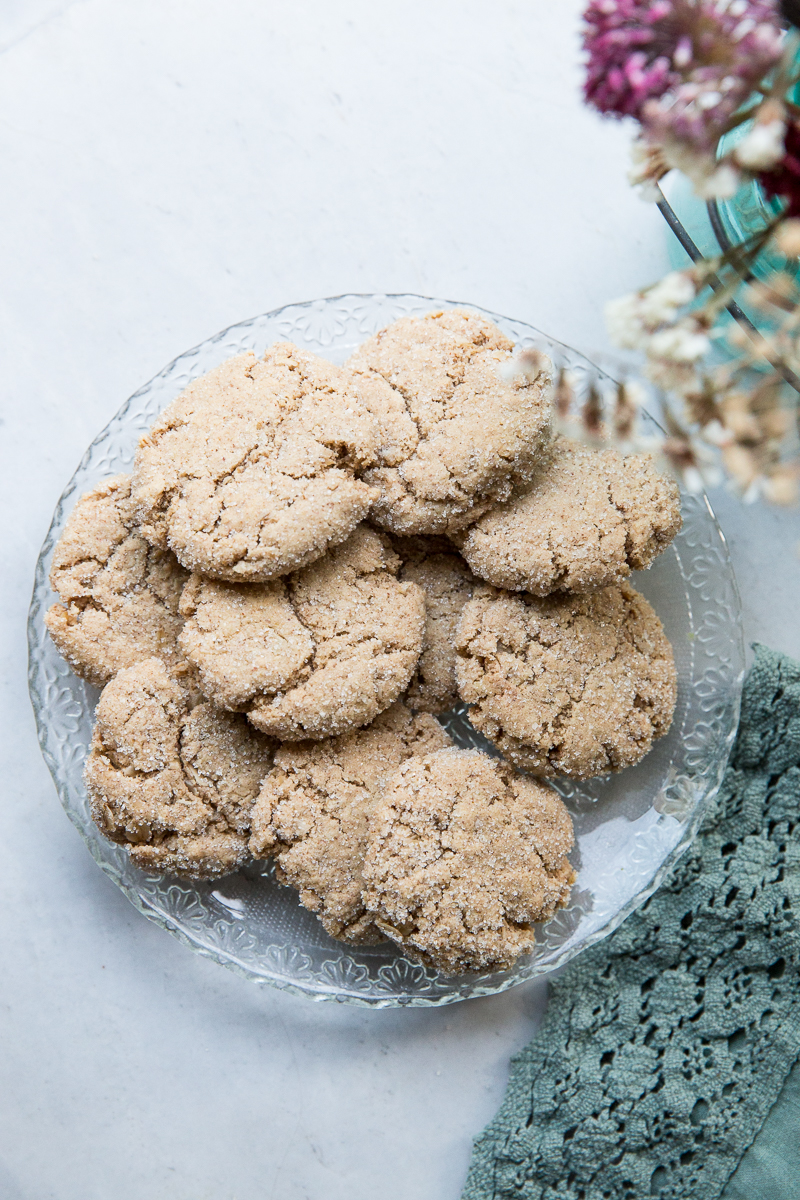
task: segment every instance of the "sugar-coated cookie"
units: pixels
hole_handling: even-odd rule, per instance
[[[506,383],[499,370],[511,358],[512,344],[490,320],[471,312],[447,309],[421,318],[402,318],[364,343],[348,361],[355,389],[377,418],[379,433],[379,464],[362,472],[362,478],[380,490],[370,518],[386,529],[403,534],[440,533],[476,516],[510,494],[513,483],[528,479],[533,472],[550,415],[551,377],[544,369],[533,382],[522,378]]]
[[[190,385],[159,417],[141,441],[134,468],[134,496],[144,535],[158,546],[172,549],[184,566],[218,579],[262,581],[299,569],[322,555],[328,546],[341,543],[367,514],[378,491],[356,478],[356,471],[374,463],[378,446],[375,421],[360,402],[342,369],[286,343],[277,343],[259,360],[251,353],[231,359]]]
[[[362,524],[346,542],[300,572],[264,585],[225,584],[194,576],[187,585],[180,606],[187,621],[179,644],[198,672],[201,688],[211,700],[223,707],[245,711],[254,726],[283,740],[293,741],[334,736],[369,723],[400,696],[409,683],[421,653],[425,621],[425,595],[416,584],[396,579],[401,562],[384,537]]]
[[[183,623],[178,610],[181,593],[188,576],[171,552],[153,547],[140,535],[130,496],[130,476],[120,475],[106,480],[80,498],[68,520],[54,552],[50,580],[62,603],[51,606],[44,619],[56,647],[79,676],[101,687],[121,669],[157,655],[172,669],[181,672],[183,657],[176,643]]]
[[[632,570],[645,568],[671,543],[681,526],[679,491],[674,481],[659,474],[649,454],[623,455],[615,449],[597,450],[560,436],[552,443],[529,487],[483,515],[469,528],[451,536],[476,575],[493,585],[543,596],[555,591],[585,592],[622,581]]]
[[[568,899],[574,873],[566,857],[573,844],[572,821],[561,799],[550,787],[517,774],[511,767],[478,751],[448,749],[410,759],[400,767],[373,812],[363,871],[365,905],[379,929],[407,951],[447,973],[504,970],[535,944],[532,923],[549,919]]]
[[[669,731],[676,700],[677,682],[672,648],[651,605],[627,583],[582,595],[555,595],[545,598],[482,587],[465,607],[457,637],[457,677],[461,697],[470,705],[469,720],[515,764],[538,775],[584,778],[603,774],[639,763],[656,739]]]
[[[251,727],[245,719],[203,702],[189,711],[187,696],[157,659],[151,659],[119,672],[101,693],[85,776],[94,821],[107,837],[126,846],[135,865],[145,870],[172,873],[195,879],[213,879],[236,870],[247,859],[251,809],[263,779],[271,765],[274,743]]]
[[[332,739],[283,745],[276,754],[274,767],[266,777],[253,810],[250,848],[255,857],[275,856],[279,880],[296,887],[305,906],[318,914],[326,930],[334,937],[353,943],[368,943],[384,940],[363,907],[361,871],[370,815],[385,786],[402,762],[414,755],[423,755],[450,744],[450,739],[434,718],[426,714],[415,715],[401,703],[395,703],[368,727]]]

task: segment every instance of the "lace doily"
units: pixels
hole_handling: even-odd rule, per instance
[[[545,1022],[533,1042],[513,1060],[507,1095],[497,1116],[477,1140],[462,1200],[683,1200],[715,1200],[762,1125],[800,1051],[800,869],[800,840],[796,835],[800,802],[800,664],[759,646],[746,684],[737,744],[714,810],[664,886],[608,939],[581,955],[554,983]]]

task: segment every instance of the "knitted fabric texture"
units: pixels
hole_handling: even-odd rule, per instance
[[[546,1018],[534,1041],[513,1059],[507,1095],[497,1116],[476,1142],[463,1200],[716,1200],[762,1125],[800,1051],[800,870],[800,840],[796,833],[800,800],[800,664],[759,646],[746,683],[738,738],[724,783],[698,837],[662,887],[609,938],[583,954],[554,981]]]

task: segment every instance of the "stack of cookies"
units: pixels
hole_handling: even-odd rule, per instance
[[[370,339],[340,368],[286,343],[227,361],[181,393],[141,441],[132,475],[108,479],[78,501],[56,550],[50,579],[61,600],[46,616],[52,638],[75,672],[102,689],[86,776],[95,822],[145,870],[213,880],[253,858],[275,858],[277,874],[335,937],[356,945],[390,938],[410,954],[450,973],[504,969],[533,946],[534,928],[567,902],[574,874],[567,857],[573,843],[572,819],[545,777],[601,775],[638,762],[670,725],[677,688],[671,649],[655,612],[627,581],[667,546],[681,525],[677,488],[658,474],[648,456],[589,449],[549,433],[552,382],[546,362],[537,376],[507,377],[513,346],[491,322],[470,312],[451,310],[399,321]],[[471,720],[504,757],[457,749],[436,719],[463,699]]]

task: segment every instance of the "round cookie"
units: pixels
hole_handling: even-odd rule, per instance
[[[402,534],[441,533],[473,518],[509,496],[513,482],[530,478],[550,415],[551,378],[544,370],[533,382],[521,377],[510,383],[503,380],[498,369],[511,358],[512,344],[488,319],[459,309],[400,319],[364,343],[348,360],[354,387],[379,423],[379,464],[364,471],[361,478],[381,490],[370,518],[386,529]]]
[[[603,774],[640,762],[657,738],[669,732],[678,688],[672,650],[657,616],[647,601],[626,582],[593,593],[540,598],[483,587],[465,607],[457,636],[459,693],[470,706],[469,719],[515,764],[540,776],[569,775],[580,779]]]
[[[160,660],[151,659],[119,672],[103,691],[97,709],[95,727],[85,773],[93,819],[107,838],[126,846],[135,865],[145,870],[171,873],[195,879],[213,879],[236,870],[246,860],[251,808],[271,763],[273,743],[248,725],[244,718],[202,703],[189,711],[186,693],[170,678]]]
[[[251,722],[263,731],[289,741],[330,737],[367,724],[399,697],[410,681],[421,652],[425,618],[425,598],[419,586],[396,579],[401,562],[382,536],[362,524],[344,544],[329,551],[324,558],[293,575],[260,586],[224,584],[194,576],[186,586],[180,607],[187,620],[179,643],[190,662],[198,669],[201,688],[210,699],[223,707],[246,711]]]
[[[677,484],[658,473],[649,454],[622,455],[615,449],[597,450],[565,438],[555,438],[530,487],[479,518],[468,530],[452,533],[453,540],[477,576],[497,586],[543,596],[555,591],[583,592],[623,581],[633,569],[646,568],[670,543],[681,527],[680,500]]]
[[[575,875],[566,857],[573,844],[572,821],[561,799],[550,787],[519,775],[507,765],[479,752],[450,749],[414,758],[402,765],[373,812],[363,871],[365,904],[379,929],[413,955],[449,974],[507,969],[535,943],[533,923],[550,919],[558,908],[566,904]]]
[[[172,670],[179,673],[186,667],[176,642],[183,623],[178,610],[181,593],[188,576],[171,552],[151,547],[138,530],[131,499],[130,476],[121,475],[106,480],[81,497],[70,516],[54,552],[49,581],[63,603],[52,605],[44,620],[57,648],[77,674],[100,688],[120,670],[157,655]]]
[[[436,547],[441,539],[407,538],[394,537],[391,542],[403,561],[399,578],[419,584],[425,595],[426,619],[422,653],[406,693],[406,702],[417,711],[440,713],[450,709],[459,701],[455,671],[456,662],[455,635],[464,606],[471,596],[475,581],[464,561],[454,552],[442,552]]]
[[[387,782],[406,759],[448,746],[451,740],[434,718],[425,714],[415,716],[402,703],[395,703],[367,728],[327,740],[284,745],[276,752],[274,769],[266,776],[252,813],[251,853],[256,857],[276,856],[278,879],[298,889],[303,905],[318,914],[326,930],[336,938],[361,945],[384,940],[363,907],[361,872],[370,816]]]
[[[184,566],[215,578],[236,581],[263,581],[298,569],[320,557],[329,545],[340,544],[366,515],[378,492],[355,477],[355,472],[376,462],[377,436],[375,422],[354,393],[343,370],[287,343],[278,343],[257,360],[252,353],[233,358],[190,385],[157,420],[140,442],[134,469],[134,494],[144,535],[157,546],[171,548]]]

